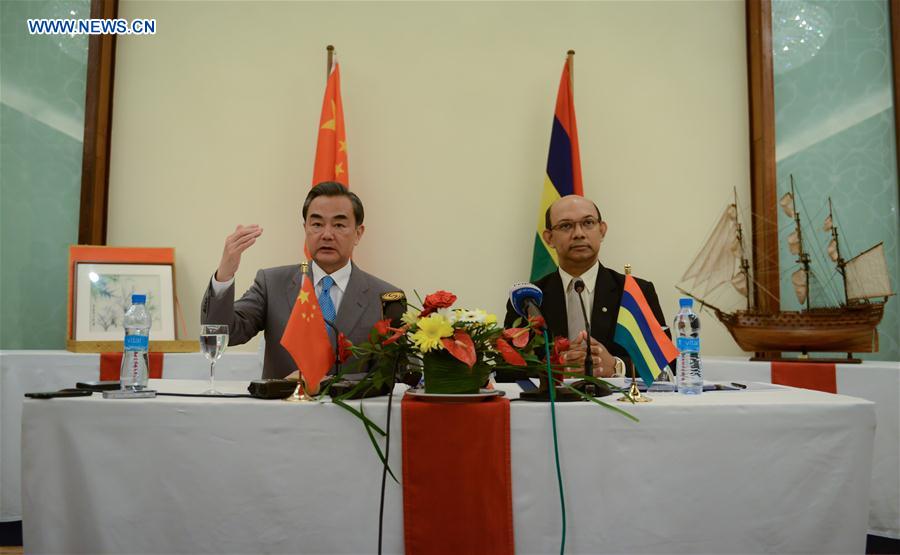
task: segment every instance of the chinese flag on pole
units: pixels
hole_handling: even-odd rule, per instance
[[[292,310],[280,343],[288,351],[299,368],[304,380],[307,393],[314,394],[318,392],[320,382],[335,362],[335,354],[328,335],[325,322],[314,289],[312,279],[303,271],[301,288]]]
[[[325,181],[332,181],[339,182],[349,189],[349,180],[347,150],[347,142],[345,130],[340,85],[340,74],[339,65],[336,58],[327,80],[319,127],[312,186]]]

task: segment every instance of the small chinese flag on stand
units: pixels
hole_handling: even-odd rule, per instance
[[[312,281],[307,274],[307,266],[304,262],[301,266],[301,288],[282,336],[280,343],[290,354],[298,366],[304,381],[306,391],[311,394],[317,393],[321,381],[335,362],[335,354],[328,335],[325,322],[316,296]]]

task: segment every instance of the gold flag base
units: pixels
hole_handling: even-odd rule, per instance
[[[301,388],[302,382],[298,381],[298,384],[293,394],[283,400],[287,402],[298,403],[309,403],[315,401],[315,399],[309,396],[306,392],[305,388]]]
[[[636,384],[636,382],[633,378],[629,392],[626,396],[621,397],[617,400],[620,402],[624,402],[643,403],[652,402],[653,399],[641,393]]]

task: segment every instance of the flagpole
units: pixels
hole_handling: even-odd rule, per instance
[[[567,62],[569,73],[569,81],[570,91],[573,98],[574,98],[574,60],[575,50],[568,50],[567,55]]]
[[[335,49],[333,45],[327,45],[326,49],[327,51],[327,62],[326,81],[330,75],[333,65],[334,49]]]

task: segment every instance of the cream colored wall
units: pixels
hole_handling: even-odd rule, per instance
[[[335,44],[341,61],[352,187],[365,201],[367,231],[354,259],[362,267],[405,289],[410,297],[442,288],[456,292],[464,305],[502,312],[509,285],[528,278],[536,212],[544,176],[555,96],[567,48],[575,49],[576,102],[586,196],[596,199],[610,228],[600,256],[603,264],[618,269],[632,263],[636,275],[653,280],[668,318],[678,310],[674,285],[737,186],[746,207],[749,188],[747,88],[743,2],[417,3],[159,2],[121,0],[120,18],[156,18],[156,36],[118,38],[109,207],[109,244],[176,247],[177,287],[190,337],[196,337],[201,295],[217,264],[225,237],[239,223],[260,223],[266,232],[245,256],[236,280],[239,293],[249,287],[257,268],[297,262],[303,250],[299,208],[310,185],[316,133],[324,86],[326,44]],[[704,319],[704,352],[717,355],[740,353],[722,326],[709,314]]]

